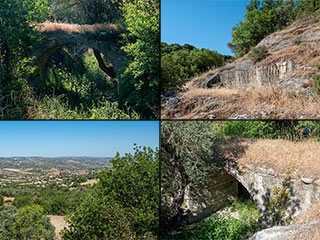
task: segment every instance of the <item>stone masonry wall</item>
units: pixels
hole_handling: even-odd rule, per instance
[[[312,179],[307,177],[297,177],[294,173],[286,174],[276,174],[273,169],[266,169],[249,165],[242,166],[235,162],[229,162],[225,168],[228,173],[236,178],[246,188],[253,198],[258,207],[263,220],[266,225],[270,225],[271,223],[270,215],[266,207],[271,198],[272,194],[274,191],[275,187],[284,187],[289,194],[289,199],[287,202],[285,216],[298,216],[309,208],[312,204],[317,202],[320,198],[320,177],[317,179]]]
[[[233,199],[238,196],[238,184],[241,183],[247,190],[256,204],[260,212],[263,221],[266,226],[271,225],[270,213],[266,207],[272,197],[275,187],[284,187],[289,195],[289,199],[286,203],[286,210],[285,215],[291,217],[300,215],[304,212],[313,204],[320,200],[320,175],[318,179],[313,179],[306,177],[297,177],[294,173],[286,174],[278,174],[272,169],[266,169],[249,165],[241,165],[233,161],[228,161],[225,166],[225,170],[209,177],[204,185],[196,189],[192,186],[186,187],[184,202],[182,208],[184,211],[184,219],[190,223],[204,218],[225,206],[228,201]]]
[[[185,200],[183,204],[184,214],[185,220],[188,222],[193,222],[199,220],[208,216],[215,211],[225,206],[228,201],[233,199],[238,196],[238,182],[235,178],[228,174],[224,171],[219,171],[219,172],[211,176],[207,179],[207,184],[196,189],[189,185],[185,193]]]

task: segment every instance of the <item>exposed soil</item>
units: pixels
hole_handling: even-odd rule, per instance
[[[65,227],[67,228],[68,226],[66,221],[64,220],[64,216],[58,216],[52,215],[48,215],[48,217],[49,217],[52,224],[55,228],[55,232],[58,239],[59,240],[61,240],[62,239],[60,233]]]

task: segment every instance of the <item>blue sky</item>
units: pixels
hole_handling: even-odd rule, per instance
[[[246,12],[245,7],[249,2],[249,0],[161,0],[161,41],[168,43],[176,43],[183,44],[187,43],[195,46],[198,48],[206,48],[211,50],[215,50],[226,55],[234,55],[227,46],[227,42],[232,40],[231,34],[233,26],[237,23],[242,20]]]
[[[46,157],[63,156],[83,156],[106,157],[113,157],[117,151],[123,154],[128,152],[132,152],[133,144],[144,146],[149,146],[154,149],[159,146],[159,122],[155,121],[0,121],[0,157],[19,156],[42,156]]]

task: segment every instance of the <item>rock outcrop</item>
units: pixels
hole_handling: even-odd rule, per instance
[[[319,222],[317,221],[313,221],[308,223],[299,225],[279,226],[274,227],[266,229],[263,230],[258,232],[248,240],[283,240],[302,239],[308,239],[305,235],[311,234],[307,232],[312,232],[316,227],[319,228]]]
[[[257,46],[266,46],[268,50],[268,54],[266,58],[261,61],[254,63],[247,55],[226,66],[216,70],[212,75],[216,80],[220,80],[222,85],[228,87],[247,87],[252,86],[257,87],[266,85],[272,83],[277,83],[281,87],[290,92],[304,94],[308,96],[314,96],[314,93],[310,87],[312,75],[318,70],[313,65],[314,61],[319,61],[320,51],[320,23],[316,22],[311,24],[307,22],[300,24],[295,24],[282,31],[271,34],[260,42]],[[209,88],[207,78],[202,85]]]

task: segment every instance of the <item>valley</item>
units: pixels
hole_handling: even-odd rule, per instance
[[[10,158],[0,158],[0,187],[10,187],[27,185],[44,186],[51,184],[56,184],[67,187],[73,187],[87,181],[88,178],[92,179],[95,172],[101,170],[106,167],[111,167],[110,162],[112,158],[74,157],[59,157],[55,158],[33,157],[14,157]]]

